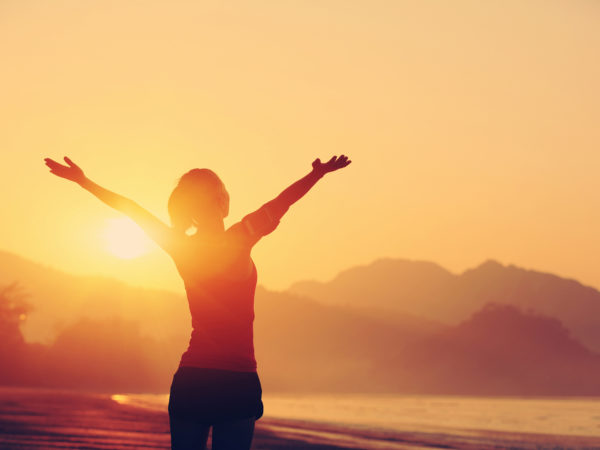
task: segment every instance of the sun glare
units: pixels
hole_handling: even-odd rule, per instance
[[[104,233],[104,237],[106,242],[107,250],[118,257],[124,259],[132,259],[143,255],[149,252],[151,248],[150,240],[134,221],[127,218],[116,218],[107,220],[107,224]]]

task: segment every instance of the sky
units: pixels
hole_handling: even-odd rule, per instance
[[[181,291],[183,287],[171,259],[152,243],[141,257],[125,259],[116,254],[106,235],[120,215],[76,185],[49,174],[42,158],[70,156],[94,182],[137,201],[167,223],[167,199],[179,176],[194,167],[209,167],[221,176],[232,198],[228,227],[310,171],[312,160],[346,153],[354,161],[348,168],[325,177],[287,213],[274,233],[264,238],[253,251],[261,285],[280,290],[301,279],[328,280],[344,269],[385,257],[434,261],[456,273],[490,260],[558,274],[600,288],[600,153],[600,26],[600,3],[593,1],[374,1],[328,0],[182,1],[0,0],[0,147],[2,154],[0,248],[70,273],[112,276],[135,285]]]

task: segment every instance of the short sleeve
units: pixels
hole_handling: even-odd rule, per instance
[[[250,240],[252,244],[256,243],[260,238],[274,231],[280,222],[280,218],[276,214],[272,207],[267,203],[260,208],[244,217],[241,222],[244,233]]]

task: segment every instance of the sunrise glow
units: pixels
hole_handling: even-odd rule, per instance
[[[139,227],[138,225],[128,218],[114,218],[108,220],[104,232],[105,243],[107,251],[122,259],[130,259],[139,257],[149,252],[151,243],[149,239]]]

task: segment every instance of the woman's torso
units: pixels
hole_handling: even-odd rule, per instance
[[[188,348],[181,357],[180,367],[200,367],[245,372],[256,372],[253,341],[254,301],[257,278],[256,268],[250,256],[250,249],[240,237],[239,230],[234,226],[207,242],[200,243],[191,236],[185,253],[174,259],[179,272],[183,279],[192,320],[192,332]]]

